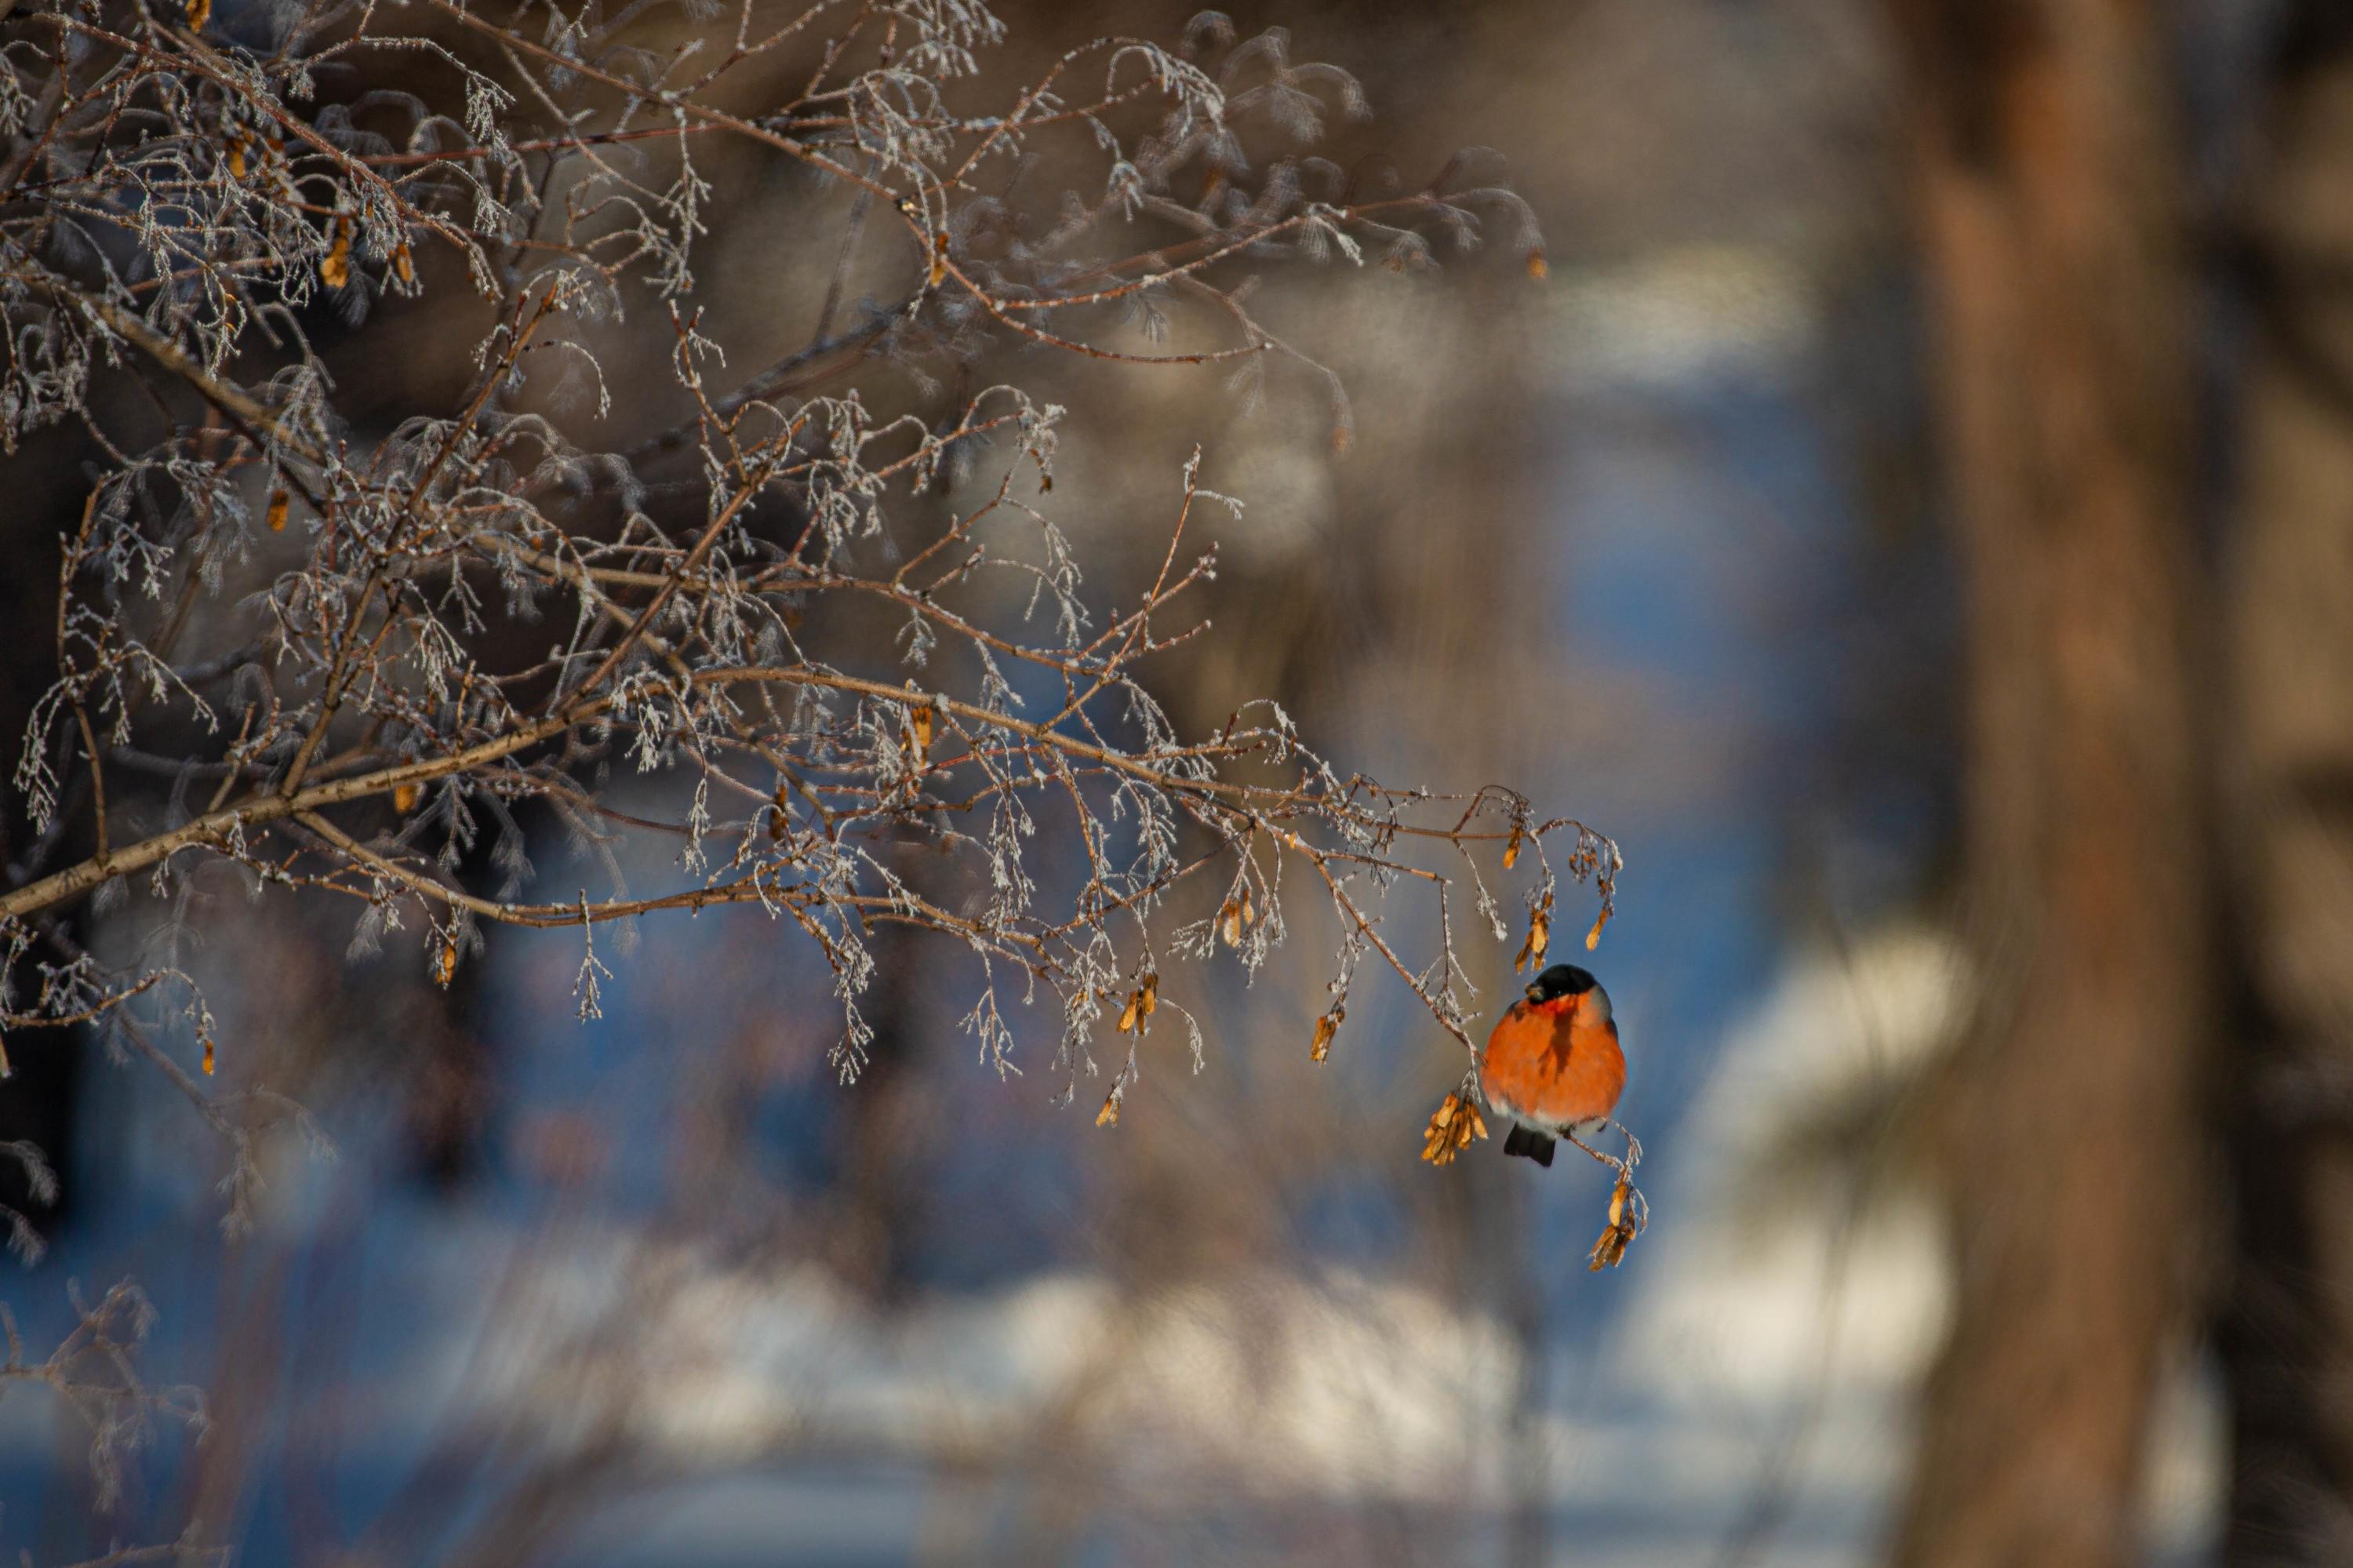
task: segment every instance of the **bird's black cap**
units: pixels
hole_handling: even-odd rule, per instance
[[[1531,1001],[1542,1002],[1594,991],[1599,983],[1593,974],[1584,969],[1571,965],[1555,965],[1542,971],[1526,989]]]

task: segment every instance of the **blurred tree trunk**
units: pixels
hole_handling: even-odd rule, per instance
[[[2143,0],[1892,0],[1908,57],[1907,107],[1942,448],[1967,577],[1968,930],[1983,980],[1974,1030],[1955,1062],[1947,1171],[1957,1285],[1951,1336],[1929,1378],[1895,1559],[1909,1565],[2116,1564],[2132,1555],[2144,1441],[2159,1368],[2182,1309],[2200,1155],[2199,1088],[2210,1026],[2210,887],[2193,698],[2198,573],[2189,520],[2193,387],[2184,339],[2193,298],[2182,237],[2182,165],[2167,111],[2159,6]]]
[[[2225,1561],[2234,1565],[2341,1563],[2353,1555],[2353,16],[2340,0],[2300,0],[2279,37],[2252,211],[2249,284],[2258,329],[2245,387],[2244,459],[2227,621],[2240,745],[2233,747],[2233,854],[2251,1003],[2262,1034],[2233,1126],[2240,1200],[2236,1262],[2220,1340],[2232,1399],[2233,1457]]]

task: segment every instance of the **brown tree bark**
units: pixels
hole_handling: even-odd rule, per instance
[[[2341,1563],[2353,1553],[2353,16],[2334,0],[2302,0],[2284,30],[2267,92],[2266,133],[2251,209],[2247,279],[2257,330],[2245,389],[2242,490],[2232,532],[2227,624],[2237,745],[2231,747],[2234,885],[2257,1046],[2241,1085],[2233,1143],[2240,1193],[2234,1266],[2219,1341],[2231,1395],[2233,1456],[2225,1561],[2233,1565]]]
[[[2161,9],[2145,0],[1899,0],[1937,414],[1967,581],[1968,930],[1982,980],[1976,1025],[1955,1061],[1947,1151],[1957,1290],[1952,1332],[1928,1381],[1895,1560],[1920,1567],[2119,1563],[2132,1554],[2145,1434],[2168,1340],[2183,1319],[2187,1250],[2198,1207],[2200,1067],[2211,1036],[2209,877],[2195,704],[2199,574],[2189,524],[2192,380],[2185,341],[2193,292],[2182,241],[2180,174],[2159,59]]]

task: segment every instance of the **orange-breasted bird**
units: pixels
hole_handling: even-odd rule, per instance
[[[1542,971],[1496,1024],[1479,1060],[1481,1088],[1491,1107],[1514,1124],[1504,1142],[1505,1153],[1529,1158],[1547,1167],[1552,1163],[1556,1138],[1578,1124],[1606,1118],[1614,1108],[1624,1087],[1627,1070],[1608,994],[1590,972],[1572,965],[1556,965]]]

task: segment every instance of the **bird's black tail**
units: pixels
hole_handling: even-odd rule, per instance
[[[1554,1139],[1515,1124],[1507,1135],[1504,1146],[1505,1154],[1528,1158],[1547,1168],[1552,1165],[1556,1143]]]

